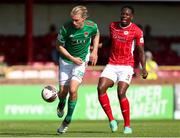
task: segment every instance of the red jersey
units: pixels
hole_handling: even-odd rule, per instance
[[[120,22],[112,22],[110,25],[110,33],[112,42],[111,46],[111,50],[108,64],[120,65],[124,65],[128,66],[129,65],[133,67],[134,65],[134,58],[133,53],[135,46],[144,46],[143,32],[142,31],[136,24],[132,23],[126,27],[122,27],[120,26]]]

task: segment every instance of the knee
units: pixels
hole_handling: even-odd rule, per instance
[[[73,100],[77,99],[77,91],[74,89],[70,89],[69,93],[69,97],[70,95],[71,99],[75,99]]]
[[[97,90],[99,95],[105,93],[107,89],[106,90],[105,86],[101,85],[98,85]]]
[[[69,94],[71,100],[76,100],[77,98],[77,93],[73,92],[75,93],[71,92]]]
[[[122,91],[118,91],[118,98],[121,99],[126,98],[126,92]]]

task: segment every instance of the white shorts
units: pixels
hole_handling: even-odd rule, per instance
[[[133,68],[130,66],[115,65],[111,65],[110,64],[106,65],[106,66],[101,74],[100,78],[101,77],[105,77],[112,80],[115,83],[120,81],[125,82],[129,84],[130,84],[131,80],[132,80],[132,76],[134,73]]]
[[[80,83],[81,83],[84,75],[87,64],[86,66],[86,62],[83,62],[83,64],[79,65],[68,63],[63,60],[60,57],[59,62],[59,83],[62,85],[69,85],[70,80],[76,80]]]

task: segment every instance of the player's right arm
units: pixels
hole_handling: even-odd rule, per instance
[[[70,60],[74,63],[78,65],[81,65],[83,61],[82,60],[81,58],[72,56],[62,45],[57,45],[57,49],[60,53],[61,54],[66,57],[66,58]]]
[[[65,48],[64,45],[65,47],[66,37],[66,31],[64,27],[63,26],[60,30],[59,34],[58,34],[56,47],[60,54],[62,55],[74,63],[78,65],[81,65],[83,61],[82,60],[81,58],[72,56]]]

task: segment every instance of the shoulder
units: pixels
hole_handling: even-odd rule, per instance
[[[137,25],[134,23],[132,23],[132,25],[135,31],[139,32],[143,32],[141,28]]]
[[[120,23],[116,21],[110,23],[110,27],[116,26]]]
[[[97,24],[91,20],[85,20],[85,25],[91,27],[97,27]]]
[[[154,66],[158,66],[157,65],[156,61],[153,60],[151,61]]]
[[[133,29],[134,33],[135,31],[136,36],[141,37],[143,37],[143,32],[141,28],[139,27],[134,23],[132,23],[131,26],[132,26],[131,29]]]
[[[69,30],[71,30],[73,26],[72,25],[72,21],[68,21],[63,24],[61,26],[59,31],[60,33],[65,35],[68,31],[69,33]]]
[[[110,30],[119,29],[119,23],[121,22],[115,21],[113,22],[111,22],[109,26],[109,28]]]

